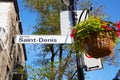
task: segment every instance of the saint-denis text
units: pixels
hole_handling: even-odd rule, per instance
[[[60,35],[16,35],[16,43],[35,43],[48,44],[65,44],[63,43],[71,44],[72,42],[72,38],[68,35],[64,36]]]

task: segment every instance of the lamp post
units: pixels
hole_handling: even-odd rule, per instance
[[[75,26],[76,22],[77,18],[76,20],[76,15],[77,15],[75,11],[75,1],[77,0],[63,0],[61,1],[65,3],[64,4],[68,6],[68,8],[71,12],[72,21],[72,25]],[[78,80],[84,80],[84,74],[82,66],[82,60],[79,56],[77,52],[76,51],[76,56],[77,70]]]

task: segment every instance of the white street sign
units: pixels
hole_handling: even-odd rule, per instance
[[[61,35],[69,35],[71,31],[71,28],[75,26],[72,25],[72,22],[71,11],[61,11],[60,14],[60,23],[61,31]],[[84,11],[83,14],[82,13],[83,10],[78,10],[76,11],[77,17],[76,15],[77,22],[77,24],[80,17],[81,13],[82,14],[81,18],[80,21],[81,21],[85,20],[85,16],[87,15],[86,19],[87,17],[88,19],[87,11]]]
[[[72,25],[72,21],[71,12],[69,11],[63,11],[61,12],[60,13],[60,23],[61,31],[61,35],[69,35],[71,31],[71,29],[73,26]]]
[[[71,37],[69,36],[53,35],[17,35],[16,38],[16,43],[35,43],[48,44],[66,44],[64,43],[71,44],[72,42]]]
[[[103,68],[102,62],[100,58],[96,59],[97,58],[93,58],[87,55],[83,54],[84,63],[85,67],[85,70],[88,71],[95,70]]]

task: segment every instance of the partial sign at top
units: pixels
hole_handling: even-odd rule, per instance
[[[72,25],[72,20],[71,11],[62,11],[60,14],[60,23],[61,31],[61,35],[69,35],[71,31],[71,28],[75,26]],[[77,24],[80,18],[80,22],[81,21],[85,20],[85,16],[87,19],[88,16],[87,11],[82,12],[84,11],[82,10],[76,10],[78,11],[74,11],[76,12],[76,16],[77,22]]]
[[[64,11],[60,12],[60,23],[61,31],[61,35],[69,35],[71,31],[72,26],[73,28],[72,23],[72,19],[70,11]]]

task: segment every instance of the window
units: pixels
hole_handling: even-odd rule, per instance
[[[3,35],[5,33],[5,29],[2,27],[0,27],[0,35]]]
[[[6,80],[9,78],[9,74],[10,70],[7,64],[6,68],[6,72],[5,79]]]
[[[0,47],[4,47],[7,43],[8,38],[8,34],[6,32],[5,28],[1,27],[0,28]]]
[[[4,46],[2,40],[0,38],[0,53],[2,51]]]

